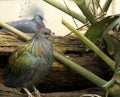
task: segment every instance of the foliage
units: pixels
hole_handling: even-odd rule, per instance
[[[104,40],[105,43],[107,48],[108,53],[111,55],[114,53],[115,49],[115,45],[113,40],[108,33],[108,32],[114,28],[120,21],[120,16],[118,15],[112,15],[114,16],[109,16],[92,25],[91,26],[86,33],[85,36],[90,39],[93,43],[96,43],[96,41],[100,41],[100,43],[101,41],[100,46]],[[86,49],[89,50],[89,48]]]
[[[68,23],[64,21],[63,20],[63,24],[77,35],[83,42],[89,46],[89,49],[87,46],[87,50],[91,49],[102,58],[110,67],[114,68],[115,62],[106,56],[103,52],[99,54],[99,52],[101,52],[102,51],[98,49],[98,47],[107,49],[107,50],[110,55],[114,55],[118,43],[119,37],[118,39],[119,35],[120,27],[118,26],[120,21],[120,15],[116,15],[108,16],[106,17],[104,13],[106,13],[112,1],[113,0],[106,0],[103,6],[103,8],[100,4],[100,0],[72,0],[79,8],[83,14],[84,15],[77,13],[73,10],[67,6],[66,7],[67,3],[64,5],[62,5],[58,3],[54,0],[43,0],[46,2],[52,5],[61,10],[69,15],[73,18],[77,19],[78,20],[82,23],[85,24],[81,27],[76,29],[80,29],[84,27],[87,27],[88,29],[86,32],[85,36],[79,34],[80,32],[76,30]],[[80,71],[79,71],[73,67],[71,67],[71,62],[69,63],[63,59],[65,58],[63,57],[62,56],[58,57],[57,54],[54,53],[55,58],[58,60],[62,62],[74,70],[79,73],[82,73],[82,75],[88,79],[92,82],[96,84],[94,77],[90,77],[92,78],[90,79],[86,77],[88,74],[86,70],[85,72],[87,73],[83,73],[84,72],[83,69]],[[110,93],[112,96],[113,97],[119,97],[120,95],[120,88],[116,85],[112,86],[114,87],[110,87]],[[102,81],[98,80],[98,84],[99,83]],[[108,90],[108,87],[104,88]],[[114,33],[109,33],[111,31]],[[97,44],[97,46],[93,45],[96,44]],[[118,49],[116,50],[119,50],[120,53],[120,49]],[[62,59],[60,58],[60,57],[62,57]],[[112,64],[109,63],[113,62],[112,63]],[[100,87],[102,87],[101,84]],[[86,17],[86,22],[85,20]],[[111,62],[108,61],[110,60]],[[66,0],[62,0],[64,1]],[[92,44],[91,42],[92,40]],[[115,42],[116,40],[117,42]],[[102,57],[103,55],[103,58]]]

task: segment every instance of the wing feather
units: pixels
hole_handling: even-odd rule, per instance
[[[15,51],[14,53],[10,58],[8,62],[8,66],[11,71],[17,73],[20,71],[22,71],[20,70],[24,68],[28,65],[29,65],[31,58],[30,54],[27,49],[29,48],[29,45],[24,45],[26,46],[23,46]]]

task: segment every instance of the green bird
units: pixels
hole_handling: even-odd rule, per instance
[[[43,28],[38,31],[40,32],[35,33],[32,39],[22,46],[17,49],[12,55],[9,60],[4,72],[3,78],[4,80],[4,84],[9,87],[16,88],[20,88],[24,90],[28,96],[29,97],[34,97],[30,92],[32,89],[37,95],[37,97],[41,97],[40,93],[39,92],[35,87],[43,80],[48,73],[53,62],[53,49],[52,44],[48,39],[49,35],[50,37],[51,32],[50,30],[46,28]]]

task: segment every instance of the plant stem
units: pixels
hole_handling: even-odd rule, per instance
[[[112,1],[113,0],[106,0],[106,1],[104,5],[102,10],[104,11],[102,12],[107,12],[108,8],[109,8]]]
[[[103,59],[109,66],[112,70],[114,70],[115,62],[104,53],[92,42],[78,31],[71,25],[66,21],[64,20],[62,20],[62,22],[66,27],[77,35],[84,43],[88,46],[97,54],[102,58],[100,59]]]
[[[28,36],[24,33],[20,31],[13,27],[9,26],[9,25],[2,22],[0,22],[0,26],[6,29],[16,35],[24,39],[25,40],[29,40],[31,38]]]
[[[95,16],[91,13],[89,9],[86,5],[84,0],[74,0],[75,2],[81,10],[91,24],[93,24],[97,22],[97,20]]]
[[[42,0],[57,8],[58,9],[59,9],[64,12],[71,16],[72,14],[72,18],[73,17],[83,23],[86,23],[86,18],[78,13],[74,11],[71,9],[70,10],[70,11],[66,8],[67,7],[59,3],[54,0]],[[71,13],[70,14],[70,12],[71,12]]]
[[[106,83],[106,81],[97,76],[91,72],[77,64],[63,56],[55,52],[54,51],[54,55],[55,59],[56,59],[64,64],[69,67],[73,70],[75,71],[89,80],[98,86],[101,87]]]

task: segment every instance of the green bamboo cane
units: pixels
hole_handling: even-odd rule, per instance
[[[71,8],[69,13],[69,11],[66,7],[66,6],[59,3],[58,1],[54,0],[42,0],[57,8],[58,9],[59,9],[64,12],[71,16],[72,14],[72,18],[73,17],[83,23],[86,23],[86,18],[82,15],[81,15],[73,10]],[[71,12],[71,13],[70,14],[70,12]]]
[[[106,81],[97,76],[91,72],[79,65],[65,57],[56,52],[54,52],[54,55],[55,59],[59,60],[61,62],[72,69],[73,70],[77,72],[79,74],[83,76],[98,86],[101,87],[106,83]]]
[[[62,20],[62,22],[66,27],[77,35],[84,43],[92,49],[95,53],[99,55],[99,58],[100,56],[102,60],[103,59],[108,65],[112,70],[114,70],[115,62],[104,53],[92,42],[82,34],[78,31],[71,25],[66,21],[64,20]]]
[[[30,39],[30,37],[26,35],[26,34],[15,28],[10,26],[10,25],[7,24],[3,22],[0,22],[0,26],[6,29],[16,35],[20,37],[25,40],[25,41]],[[8,33],[10,34],[9,31]]]

